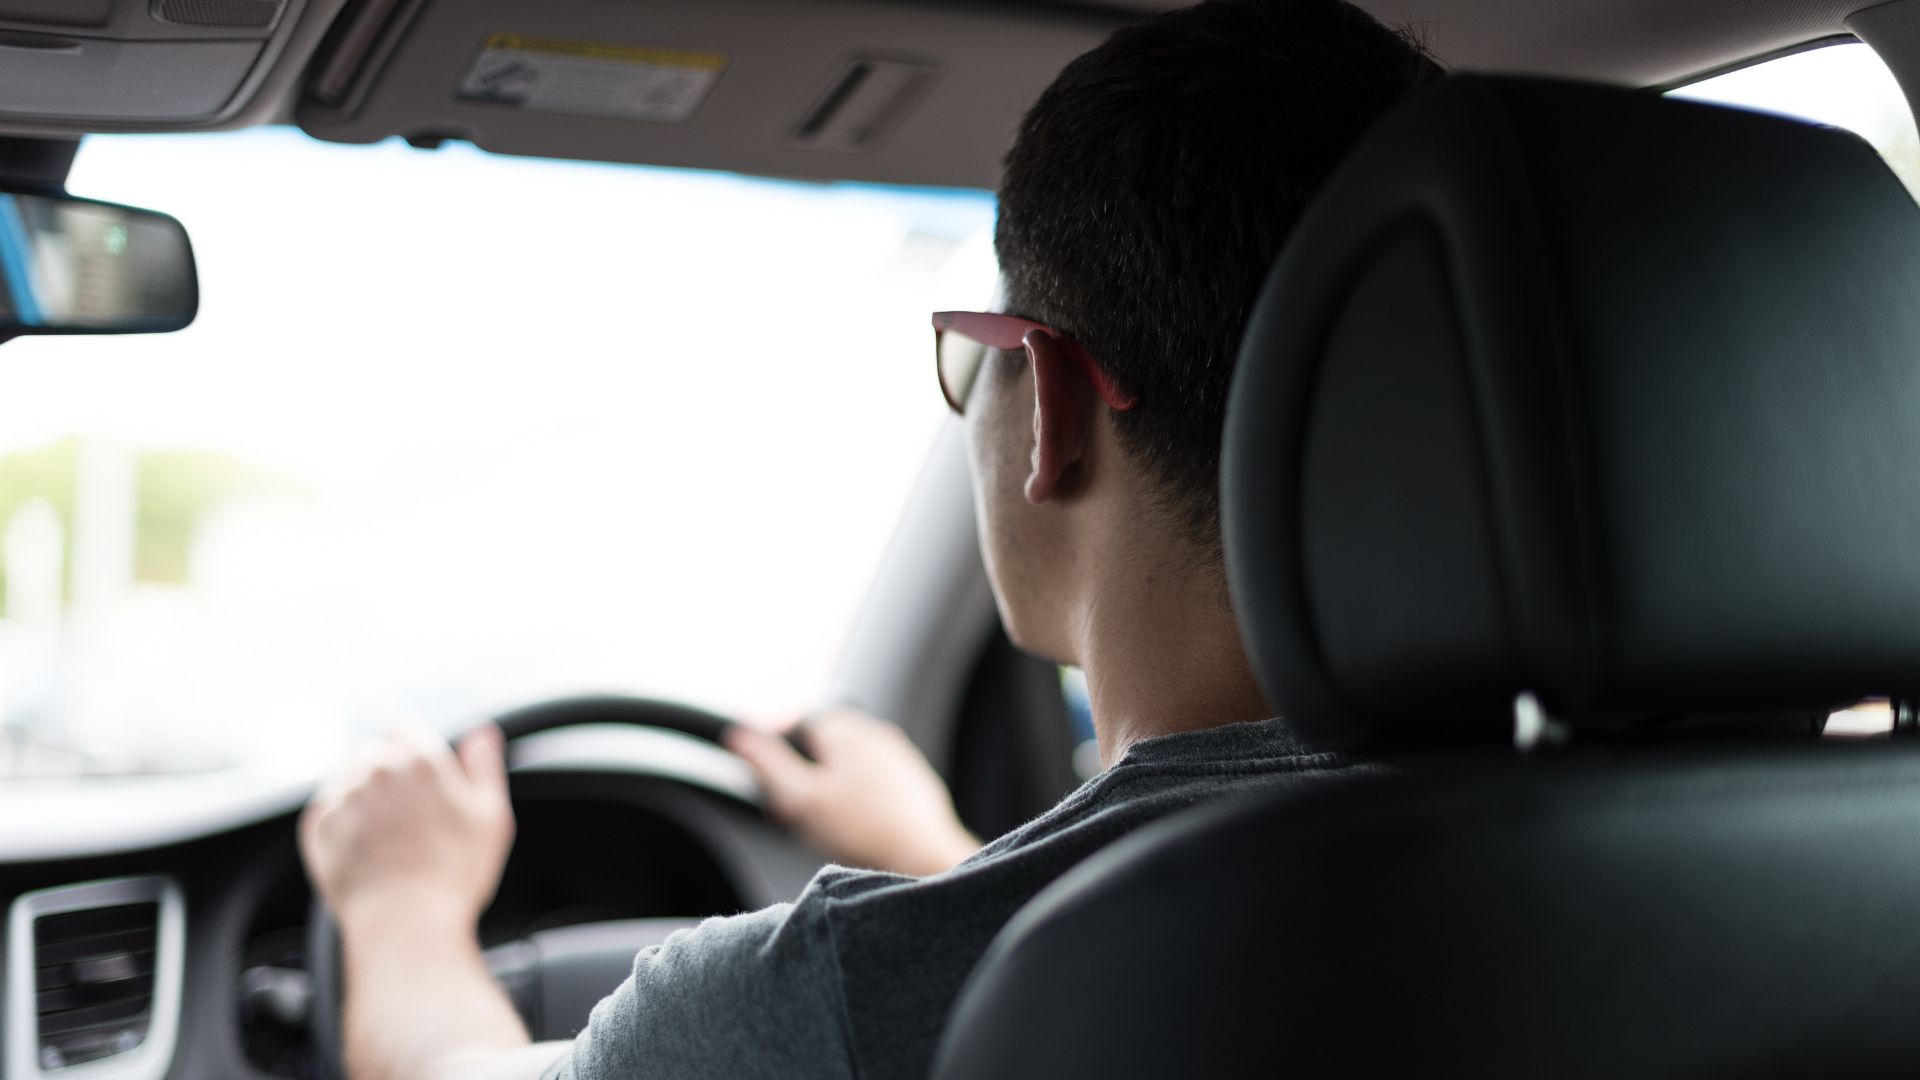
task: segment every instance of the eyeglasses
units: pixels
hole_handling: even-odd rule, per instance
[[[963,413],[967,397],[982,368],[988,347],[1012,352],[1024,349],[1024,336],[1038,329],[1052,337],[1071,361],[1081,369],[1102,399],[1115,411],[1128,411],[1138,404],[1136,396],[1122,389],[1079,343],[1049,326],[1011,315],[968,312],[936,312],[932,317],[935,334],[937,372],[944,396],[956,415]]]

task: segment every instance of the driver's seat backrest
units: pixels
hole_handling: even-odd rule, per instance
[[[1368,137],[1310,210],[1282,255],[1246,333],[1230,405],[1222,490],[1228,566],[1248,654],[1273,702],[1307,737],[1397,766],[1311,790],[1210,807],[1168,820],[1096,856],[1037,898],[1002,933],[955,1008],[936,1069],[938,1080],[1136,1076],[1395,1075],[1674,1077],[1909,1075],[1920,1063],[1920,904],[1920,747],[1902,738],[1844,745],[1811,737],[1827,710],[1875,695],[1920,702],[1920,210],[1865,144],[1835,131],[1615,89],[1520,79],[1458,78],[1420,92]]]

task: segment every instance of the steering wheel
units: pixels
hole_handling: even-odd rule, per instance
[[[559,1003],[552,1011],[585,1014],[587,1008],[623,978],[638,950],[662,942],[668,934],[691,923],[682,919],[634,919],[595,923],[540,932],[529,938],[486,950],[489,967],[525,1016],[533,1002]],[[674,731],[720,745],[724,735],[736,722],[695,707],[652,699],[610,695],[558,699],[515,709],[495,719],[508,742],[558,728],[590,724],[619,724]],[[307,1019],[323,1074],[336,1080],[344,1077],[341,1036],[343,978],[338,927],[316,894],[309,917],[307,948],[311,990]],[[809,753],[795,731],[785,737],[802,755]]]

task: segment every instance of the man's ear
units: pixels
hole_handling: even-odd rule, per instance
[[[1090,426],[1094,416],[1093,390],[1079,370],[1068,360],[1054,338],[1042,330],[1031,330],[1024,338],[1035,393],[1034,426],[1035,440],[1031,471],[1024,490],[1030,502],[1038,505],[1070,491],[1087,452]]]

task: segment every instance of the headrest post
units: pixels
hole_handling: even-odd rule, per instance
[[[1523,692],[1516,696],[1514,704],[1514,741],[1516,749],[1523,754],[1533,752],[1543,744],[1557,747],[1565,744],[1570,739],[1571,729],[1567,724],[1552,717],[1546,712],[1535,695],[1530,692]]]

